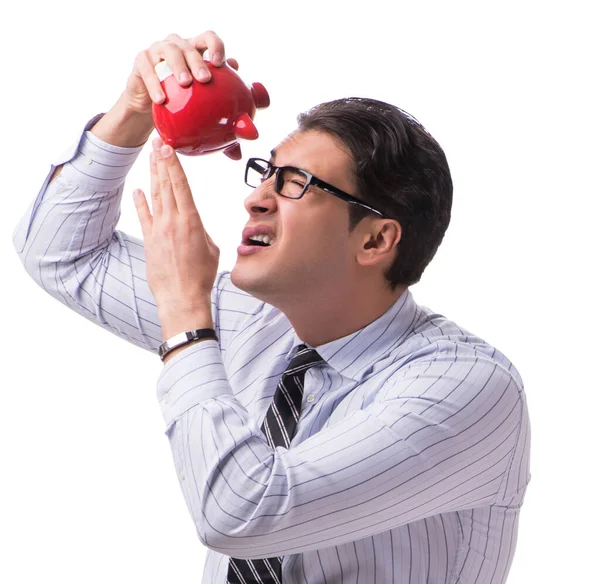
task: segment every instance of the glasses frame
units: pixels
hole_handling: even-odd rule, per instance
[[[322,180],[306,171],[292,166],[285,166],[279,167],[264,159],[252,157],[248,159],[245,171],[245,183],[252,188],[258,188],[247,180],[250,169],[258,172],[259,168],[253,164],[257,161],[265,164],[267,168],[267,173],[263,175],[263,182],[269,179],[275,174],[275,190],[277,194],[286,198],[295,200],[302,198],[310,186],[315,186],[351,204],[359,205],[380,216],[384,217],[383,213],[366,204],[355,197]],[[282,186],[279,182],[280,170],[288,169],[298,173],[306,177],[306,182],[298,198],[285,195],[280,192]]]

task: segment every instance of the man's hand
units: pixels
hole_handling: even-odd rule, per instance
[[[192,82],[192,75],[198,82],[208,82],[212,75],[202,55],[209,50],[211,63],[216,66],[222,66],[225,58],[225,48],[222,40],[212,30],[186,40],[175,34],[169,35],[165,40],[153,43],[149,48],[142,51],[135,58],[133,69],[126,83],[126,88],[115,105],[91,130],[94,134],[107,143],[124,147],[135,147],[144,144],[153,130],[152,103],[161,104],[166,99],[154,66],[164,60],[169,65],[181,86],[189,86]],[[228,59],[227,63],[237,70],[239,64],[233,59]]]
[[[164,340],[182,332],[200,328],[213,328],[211,309],[211,293],[218,267],[219,249],[204,229],[183,169],[176,154],[170,146],[164,144],[159,137],[153,141],[154,149],[150,157],[152,214],[149,208],[144,193],[138,189],[134,193],[135,205],[142,228],[146,258],[148,284],[156,301]]]
[[[211,63],[219,68],[225,61],[225,49],[223,41],[212,31],[207,31],[193,38],[185,39],[176,34],[169,35],[165,40],[154,43],[147,49],[140,52],[135,59],[133,70],[127,82],[125,97],[129,108],[138,113],[151,113],[152,102],[159,104],[166,99],[154,68],[159,62],[164,60],[170,67],[181,86],[188,86],[194,77],[198,82],[208,82],[211,77],[210,71],[203,58],[204,51],[209,51]],[[237,63],[233,58],[227,61],[233,68],[238,69]]]

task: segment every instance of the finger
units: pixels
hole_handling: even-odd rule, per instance
[[[167,41],[177,42],[176,43],[181,40],[185,40],[178,34],[176,33],[172,33],[166,36],[165,39]]]
[[[134,196],[134,203],[138,216],[141,225],[143,237],[145,242],[152,232],[152,223],[153,219],[144,193],[140,189],[136,189],[133,194]]]
[[[154,103],[159,104],[163,102],[166,98],[155,70],[148,51],[142,51],[137,57],[134,66],[134,68],[142,79],[150,97]]]
[[[232,67],[235,71],[239,70],[239,64],[237,60],[233,58],[228,58],[226,61],[228,65]]]
[[[202,55],[204,48],[201,52],[189,41],[173,34],[166,38],[178,46],[181,51],[186,62],[187,68],[196,79],[200,82],[208,82],[211,78],[211,73]]]
[[[162,157],[169,175],[172,191],[177,209],[179,213],[188,213],[196,214],[198,213],[186,175],[177,156],[172,147],[166,145],[161,148]]]
[[[162,60],[166,61],[171,69],[176,80],[183,86],[189,85],[192,81],[192,77],[189,70],[181,48],[175,42],[169,41],[164,41],[159,43],[155,43],[149,50],[151,60],[156,65]]]
[[[225,59],[225,47],[221,38],[212,31],[207,31],[199,35],[188,40],[195,48],[203,53],[207,49],[210,54],[210,60],[212,64],[218,67],[222,65]]]
[[[157,170],[158,186],[163,215],[171,215],[177,213],[177,207],[173,192],[173,188],[165,160],[161,153],[162,139],[156,138],[153,142],[153,153]],[[172,150],[171,146],[167,146],[167,149]]]
[[[158,175],[158,171],[156,163],[156,156],[153,150],[150,155],[149,159],[151,179],[151,197],[152,211],[155,217],[160,217],[162,214],[162,200],[160,188],[160,180]]]

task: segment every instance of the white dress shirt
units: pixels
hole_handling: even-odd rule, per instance
[[[281,375],[302,342],[282,312],[234,287],[227,271],[218,274],[211,299],[218,341],[205,341],[189,347],[168,361],[158,380],[158,396],[182,492],[202,543],[209,548],[203,582],[225,584],[229,556],[244,558],[283,556],[283,581],[287,584],[347,583],[364,584],[500,584],[505,582],[515,549],[519,512],[529,480],[530,429],[522,380],[514,366],[500,351],[443,316],[416,303],[409,289],[373,323],[343,338],[315,347],[326,362],[306,372],[301,416],[290,449],[270,448],[260,428]],[[86,132],[57,164],[67,162],[58,178],[44,185],[14,233],[15,246],[29,274],[51,295],[92,321],[145,349],[155,351],[162,340],[156,306],[146,281],[143,242],[116,230],[125,176],[141,150],[115,147]]]

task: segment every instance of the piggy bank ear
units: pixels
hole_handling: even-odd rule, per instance
[[[242,113],[238,118],[234,125],[235,133],[237,137],[249,140],[254,140],[258,138],[258,132],[251,118],[247,113]]]

